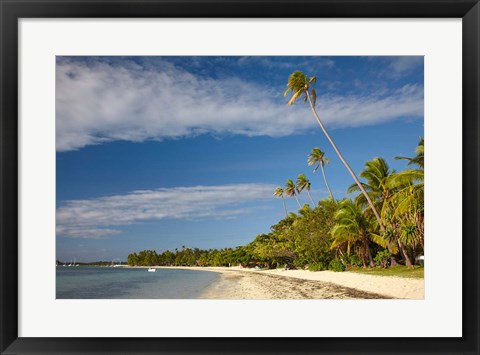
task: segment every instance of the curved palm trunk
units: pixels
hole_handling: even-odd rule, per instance
[[[374,205],[369,196],[353,171],[342,155],[334,142],[326,130],[316,111],[315,107],[314,107],[309,94],[308,90],[306,90],[307,97],[311,108],[314,115],[320,127],[333,147],[339,157],[345,166],[364,195],[376,218],[382,231],[385,231],[379,215]]]
[[[326,185],[330,195],[333,201],[335,201],[331,190],[327,181],[326,176],[324,170],[324,168],[323,164],[321,164],[322,174]]]
[[[313,205],[312,207],[314,208],[316,204],[315,203],[308,189],[307,191],[308,195]]]
[[[286,218],[287,216],[287,211],[285,201],[283,195],[282,197],[281,195],[283,204],[285,215]]]
[[[302,208],[302,207],[296,195],[293,195],[295,198],[300,208]]]

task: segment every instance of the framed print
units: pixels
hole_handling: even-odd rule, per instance
[[[385,353],[408,354],[432,352],[478,354],[478,232],[479,6],[477,1],[371,2],[356,1],[254,2],[244,4],[226,1],[74,2],[2,1],[1,202],[1,317],[0,350],[1,354],[48,353]]]

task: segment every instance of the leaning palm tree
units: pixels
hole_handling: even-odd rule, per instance
[[[305,175],[306,174],[299,174],[297,178],[296,184],[297,192],[300,193],[305,189],[312,203],[312,207],[315,207],[315,203],[310,193],[311,184],[310,182]]]
[[[284,197],[284,189],[280,187],[276,187],[276,189],[274,191],[273,195],[277,197],[281,197],[282,199],[285,215],[286,218],[288,216],[285,202]]]
[[[284,190],[285,195],[289,197],[294,197],[296,200],[300,208],[301,208],[301,206],[297,197],[297,192],[296,187],[294,183],[290,178],[289,180],[287,180]]]
[[[355,174],[340,152],[333,140],[328,133],[322,121],[321,121],[315,108],[316,102],[316,92],[314,88],[309,88],[316,83],[316,77],[307,78],[305,74],[299,71],[296,71],[290,75],[287,84],[288,88],[283,95],[286,96],[290,92],[294,93],[287,104],[292,105],[296,100],[302,96],[304,96],[304,102],[308,101],[314,116],[320,127],[335,150],[341,160],[357,184],[367,200],[382,230],[384,229],[379,215],[373,203],[365,190]]]
[[[324,180],[330,195],[334,202],[334,198],[331,190],[327,181],[324,169],[325,164],[329,164],[329,159],[325,157],[325,153],[322,151],[317,147],[316,147],[312,149],[312,151],[308,157],[308,164],[309,166],[316,165],[313,171],[315,173],[316,170],[320,167],[321,167],[322,172]]]

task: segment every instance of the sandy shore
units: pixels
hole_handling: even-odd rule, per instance
[[[349,272],[333,272],[329,271],[313,272],[305,270],[255,270],[249,269],[214,267],[199,268],[195,267],[184,267],[186,269],[212,271],[220,274],[219,280],[206,289],[199,298],[214,299],[346,299],[350,298],[363,299],[388,299],[392,298],[413,299],[424,299],[424,280],[394,277],[367,275]]]

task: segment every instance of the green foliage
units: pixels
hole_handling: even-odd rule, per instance
[[[389,250],[382,250],[378,252],[377,253],[374,259],[374,260],[384,268],[386,268],[388,265],[388,261],[391,256],[392,256],[390,252],[387,251]]]
[[[334,259],[332,260],[331,260],[328,266],[328,269],[332,271],[338,272],[342,272],[346,270],[346,268],[344,264],[338,259]]]
[[[317,262],[308,265],[308,270],[311,271],[322,271],[327,270],[327,265],[321,262]]]
[[[362,266],[362,261],[360,257],[357,255],[353,254],[348,257],[348,264],[350,265],[359,267]]]

